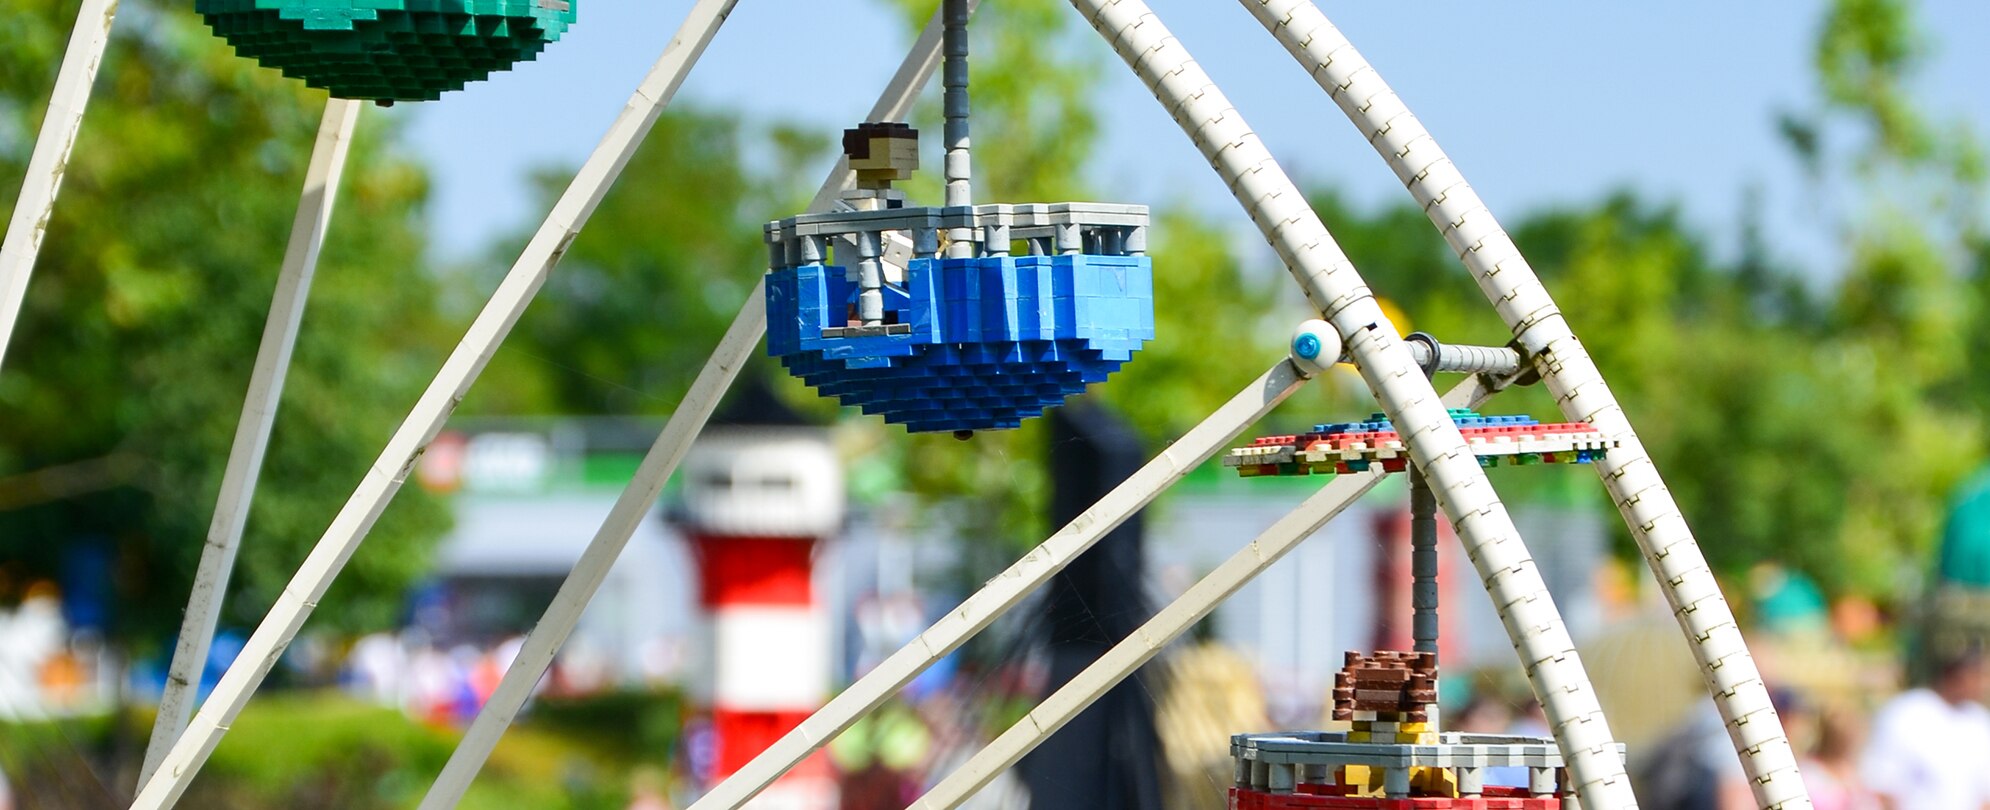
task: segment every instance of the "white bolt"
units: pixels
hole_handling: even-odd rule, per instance
[[[1299,324],[1294,332],[1289,345],[1293,361],[1306,376],[1310,377],[1320,373],[1338,362],[1343,346],[1340,335],[1330,323],[1319,319],[1309,319]]]

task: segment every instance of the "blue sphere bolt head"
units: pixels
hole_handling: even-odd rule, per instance
[[[1290,344],[1293,362],[1308,376],[1316,375],[1337,362],[1342,351],[1342,341],[1338,332],[1331,324],[1319,319],[1310,319],[1298,325],[1293,334]]]
[[[1303,359],[1311,360],[1317,358],[1321,348],[1321,342],[1317,335],[1307,333],[1303,333],[1296,338],[1293,345],[1293,353]]]

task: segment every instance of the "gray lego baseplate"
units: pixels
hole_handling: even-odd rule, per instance
[[[1359,765],[1383,768],[1401,768],[1421,766],[1445,768],[1479,768],[1508,766],[1538,768],[1564,768],[1564,761],[1553,740],[1529,737],[1452,732],[1439,733],[1439,744],[1432,745],[1371,742],[1347,742],[1347,732],[1303,731],[1237,734],[1232,736],[1231,753],[1234,758],[1280,765],[1299,765],[1336,767]],[[1625,746],[1618,744],[1620,758]]]

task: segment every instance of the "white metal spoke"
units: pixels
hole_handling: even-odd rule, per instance
[[[1094,662],[908,807],[912,810],[938,810],[958,807],[1138,668],[1160,652],[1176,635],[1161,628],[1179,625],[1182,631],[1204,616],[1257,572],[1277,561],[1386,477],[1378,468],[1375,472],[1339,475],[1260,534],[1244,548]]]
[[[737,809],[781,775],[891,697],[939,659],[944,658],[1013,607],[1177,481],[1228,445],[1235,437],[1298,389],[1308,376],[1289,360],[1281,361],[1086,510],[848,688],[692,805],[692,810]]]
[[[421,803],[420,810],[439,810],[455,807],[552,662],[633,533],[655,505],[665,483],[678,466],[764,333],[767,312],[761,301],[764,282],[756,287],[641,463],[631,483],[624,490],[547,609],[541,621],[534,626],[498,686],[479,713]]]
[[[603,139],[585,163],[461,341],[253,635],[151,780],[147,781],[132,807],[154,810],[174,805],[256,688],[281,656],[325,591],[408,476],[414,464],[496,350],[615,180],[737,0],[699,0]]]
[[[759,343],[765,329],[764,281],[756,285],[717,348],[692,385],[540,620],[528,635],[520,651],[420,804],[421,810],[445,810],[456,806],[510,724],[514,721],[643,518],[647,514],[733,380]],[[870,121],[903,118],[932,73],[940,45],[940,22],[937,15],[918,39],[870,113]],[[840,160],[823,184],[812,210],[824,210],[853,177],[846,160]]]
[[[915,810],[935,810],[958,807],[1138,669],[1223,602],[1378,484],[1386,476],[1376,468],[1376,473],[1339,475],[1144,623],[945,778],[911,806]],[[1454,387],[1446,396],[1447,406],[1475,407],[1498,390],[1485,386],[1477,376]]]
[[[363,102],[335,98],[328,99],[307,170],[306,178],[219,493],[141,772],[140,785],[148,780],[189,720],[253,497],[321,249],[332,216],[339,182]]]
[[[105,51],[118,4],[116,0],[83,0],[51,97],[4,239],[0,239],[0,362],[4,359],[26,295],[26,288],[52,213],[97,73]]]
[[[1424,471],[1495,603],[1537,698],[1541,700],[1582,802],[1589,807],[1630,808],[1637,806],[1605,719],[1564,623],[1513,523],[1436,394],[1360,276],[1298,190],[1222,92],[1141,0],[1070,0],[1147,85],[1225,181],[1286,264],[1320,314],[1340,331],[1348,350],[1382,407],[1400,430],[1417,465]]]
[[[1533,356],[1541,374],[1567,419],[1589,422],[1618,441],[1618,447],[1597,460],[1596,469],[1620,509],[1670,605],[1721,714],[1760,807],[1798,809],[1810,806],[1791,748],[1737,624],[1692,533],[1602,375],[1515,244],[1418,119],[1338,29],[1308,0],[1240,0],[1311,74],[1394,171],[1464,263],[1520,342]]]

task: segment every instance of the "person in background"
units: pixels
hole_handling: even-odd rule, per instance
[[[1747,810],[1756,806],[1750,785],[1718,709],[1711,700],[1701,700],[1682,718],[1681,723],[1635,761],[1632,776],[1644,810]],[[1805,739],[1812,712],[1811,705],[1793,690],[1774,686],[1769,690],[1772,703],[1792,741]]]
[[[1506,704],[1488,690],[1477,690],[1462,708],[1443,716],[1445,730],[1491,734],[1506,732],[1512,720]]]
[[[1857,716],[1843,708],[1829,707],[1816,713],[1815,740],[1810,746],[1810,754],[1799,761],[1804,783],[1816,810],[1880,810],[1879,799],[1865,785],[1858,771],[1857,755],[1864,731]]]
[[[662,772],[653,766],[643,766],[634,770],[631,777],[631,801],[626,810],[673,810],[666,796],[665,787],[666,781]]]
[[[1985,691],[1987,671],[1982,649],[1975,645],[1937,659],[1930,684],[1897,695],[1879,710],[1873,732],[1860,765],[1860,774],[1886,810],[1990,810],[1990,712],[1979,702]]]
[[[15,806],[13,801],[11,789],[4,770],[0,770],[0,810],[14,810]]]

